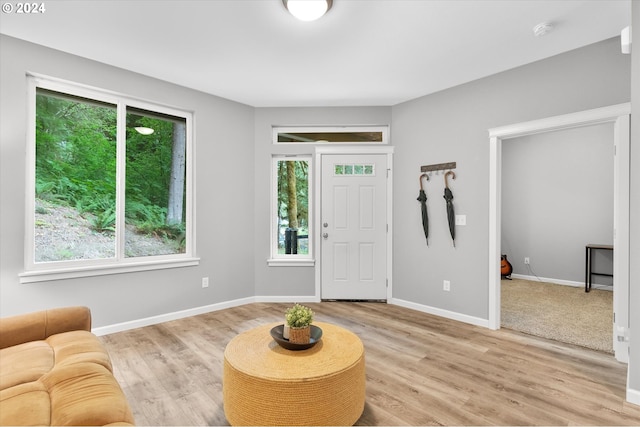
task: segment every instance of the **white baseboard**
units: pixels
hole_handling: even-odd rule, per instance
[[[154,316],[91,329],[93,333],[98,336],[110,334],[161,323],[211,312],[257,302],[277,302],[292,303],[296,302],[305,303],[320,302],[320,299],[314,296],[255,296],[203,306],[181,311]]]
[[[388,303],[434,315],[458,321],[470,324],[487,328],[489,327],[489,322],[487,319],[483,319],[459,313],[441,309],[395,298],[390,298]]]
[[[511,277],[515,279],[520,279],[524,280],[544,282],[549,283],[568,286],[584,288],[585,285],[584,282],[571,281],[560,279],[540,277],[527,275],[516,274],[512,274]],[[602,287],[601,289],[606,290],[612,290],[612,286],[603,284],[592,283],[592,289]]]
[[[257,302],[279,302],[290,303],[299,302],[304,303],[321,302],[316,296],[255,296],[198,307],[186,310],[159,315],[101,327],[93,328],[92,332],[96,335],[100,336],[129,330],[202,314]],[[462,322],[484,327],[488,327],[488,320],[436,308],[399,299],[391,298],[388,303]]]
[[[308,303],[321,302],[320,298],[313,295],[311,296],[255,296],[255,302],[260,302],[283,303]]]
[[[249,297],[240,299],[198,307],[186,310],[139,319],[92,329],[93,334],[100,336],[156,324],[188,317],[243,305],[256,302],[256,297]]]
[[[640,390],[636,390],[628,388],[627,389],[626,400],[631,403],[632,403],[636,405],[640,405]]]

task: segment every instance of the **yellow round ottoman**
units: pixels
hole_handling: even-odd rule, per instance
[[[353,425],[359,418],[364,410],[365,396],[365,368],[364,347],[360,339],[350,331],[327,323],[313,322],[324,331],[321,340],[309,350],[291,351],[279,346],[270,335],[270,330],[279,323],[266,325],[241,333],[230,341],[224,352],[223,397],[225,415],[231,425]]]

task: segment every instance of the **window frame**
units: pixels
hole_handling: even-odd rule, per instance
[[[389,125],[366,125],[358,126],[354,125],[342,126],[274,126],[272,128],[272,143],[275,145],[285,146],[292,145],[356,145],[389,145]],[[370,141],[356,142],[352,141],[338,142],[319,141],[299,142],[278,142],[278,135],[281,133],[347,133],[370,132],[378,132],[382,133],[382,141]]]
[[[314,225],[313,218],[313,192],[314,166],[313,155],[309,154],[290,155],[278,154],[273,154],[271,162],[271,186],[270,197],[271,201],[270,225],[270,257],[267,261],[268,266],[315,266],[313,230]],[[308,254],[278,254],[278,247],[279,232],[278,221],[278,161],[307,161],[308,165],[307,189],[308,193]]]
[[[26,164],[24,271],[19,277],[21,283],[26,283],[131,272],[181,267],[199,265],[199,259],[196,255],[195,226],[195,204],[194,131],[194,112],[140,99],[122,94],[36,74],[27,74],[27,147]],[[81,260],[69,260],[45,262],[35,262],[35,197],[36,151],[36,88],[45,89],[114,105],[117,111],[116,156],[117,160],[116,173],[116,253],[114,258]],[[134,257],[126,257],[124,253],[124,206],[126,158],[126,121],[127,107],[138,108],[178,117],[185,119],[186,147],[186,212],[185,216],[186,228],[186,247],[184,253],[165,255]]]

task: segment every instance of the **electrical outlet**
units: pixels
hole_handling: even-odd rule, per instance
[[[443,283],[443,290],[446,291],[450,291],[450,281],[446,280],[444,280]]]
[[[529,257],[525,257],[524,259],[524,263],[525,265],[529,265],[530,263],[530,259]]]
[[[202,280],[202,288],[208,288],[209,286],[209,278],[207,277],[203,277]]]
[[[455,224],[458,225],[462,226],[466,225],[466,215],[455,215]]]

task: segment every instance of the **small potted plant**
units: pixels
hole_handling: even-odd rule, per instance
[[[310,308],[296,303],[293,307],[288,308],[285,312],[285,328],[289,326],[289,341],[298,344],[308,344],[310,341],[310,326],[313,321],[314,312]]]

